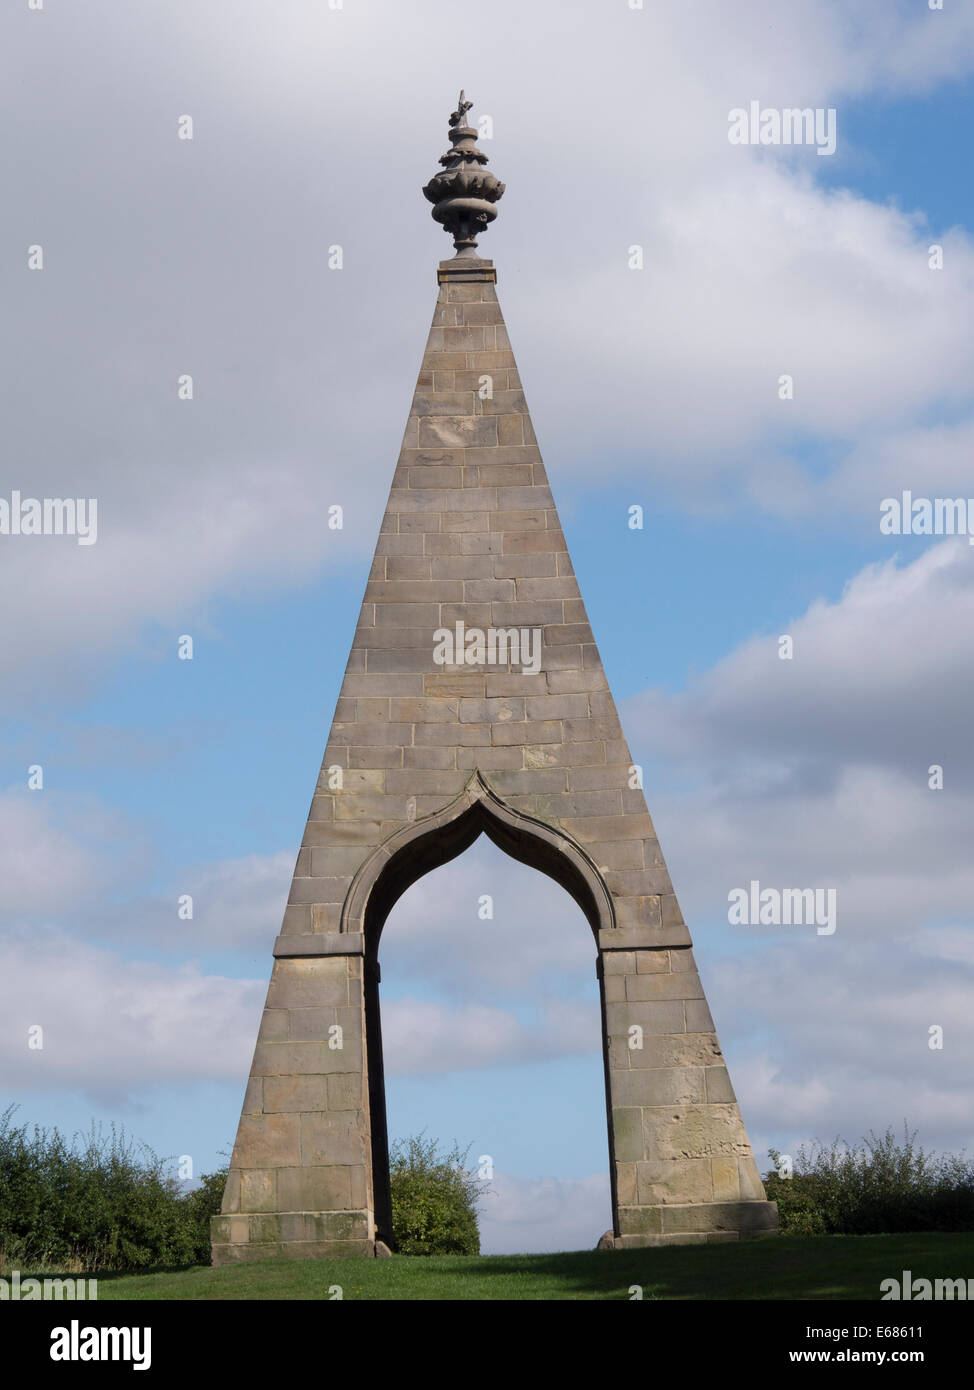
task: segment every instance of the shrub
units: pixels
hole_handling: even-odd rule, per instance
[[[394,1244],[398,1252],[406,1255],[479,1254],[480,1244],[476,1205],[484,1186],[474,1172],[466,1168],[468,1149],[462,1152],[455,1143],[450,1153],[439,1155],[439,1142],[419,1135],[394,1143],[390,1160],[390,1177]]]
[[[199,1186],[182,1197],[182,1201],[186,1204],[188,1221],[194,1238],[193,1262],[199,1264],[210,1264],[211,1257],[210,1218],[220,1214],[228,1172],[228,1168],[224,1167],[201,1177]]]
[[[158,1158],[147,1146],[135,1143],[113,1127],[108,1138],[93,1126],[86,1136],[76,1135],[70,1143],[55,1129],[16,1127],[12,1124],[13,1105],[0,1116],[0,1260],[6,1267],[60,1269],[82,1273],[210,1261],[208,1215],[219,1204],[225,1173],[203,1177],[201,1190],[184,1195],[167,1162]]]
[[[793,1177],[782,1179],[774,1169],[764,1179],[769,1199],[778,1201],[780,1228],[785,1234],[863,1234],[974,1230],[974,1163],[962,1155],[936,1155],[923,1150],[905,1124],[903,1143],[897,1143],[890,1128],[879,1139],[872,1133],[854,1147],[837,1138],[828,1147],[815,1140],[809,1150],[803,1144],[795,1155]],[[781,1154],[772,1148],[768,1153],[777,1166]]]

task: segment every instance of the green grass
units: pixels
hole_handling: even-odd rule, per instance
[[[628,1300],[630,1284],[642,1285],[644,1299],[693,1300],[699,1299],[814,1300],[879,1299],[881,1280],[911,1269],[914,1278],[974,1277],[974,1233],[870,1236],[776,1237],[747,1242],[627,1251],[479,1257],[446,1257],[263,1262],[218,1268],[200,1267],[138,1275],[99,1276],[98,1300],[328,1300],[330,1285],[341,1285],[345,1300]]]

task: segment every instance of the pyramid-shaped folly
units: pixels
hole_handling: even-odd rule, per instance
[[[591,925],[601,989],[613,1227],[599,1243],[617,1247],[723,1240],[775,1230],[776,1206],[767,1201],[717,1039],[682,918],[580,596],[498,303],[493,264],[476,253],[476,236],[494,217],[503,186],[487,172],[461,95],[442,169],[424,190],[459,253],[439,266],[437,304],[353,644],[286,908],[220,1217],[213,1218],[213,1261],[384,1253],[392,1243],[379,996],[378,941],[388,913],[409,884],[466,849],[482,831],[510,855],[554,877],[577,900]]]

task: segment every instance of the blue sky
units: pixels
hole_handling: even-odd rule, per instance
[[[57,538],[2,538],[4,915],[5,1091],[24,1119],[72,1130],[97,1117],[208,1170],[232,1142],[283,903],[331,719],[436,292],[434,263],[445,252],[418,189],[435,166],[458,76],[496,121],[490,165],[510,188],[486,246],[584,599],[686,917],[755,1150],[912,1120],[933,1144],[969,1145],[970,825],[974,784],[965,734],[974,666],[969,643],[973,556],[963,541],[879,535],[879,500],[890,494],[972,496],[970,335],[974,30],[968,16],[904,4],[728,7],[696,0],[676,15],[597,15],[589,5],[539,6],[517,22],[540,38],[556,13],[577,23],[557,32],[547,111],[559,136],[538,148],[534,63],[504,47],[505,0],[490,34],[437,3],[418,5],[401,64],[380,40],[389,5],[347,3],[345,31],[313,5],[248,3],[249,27],[226,2],[166,29],[161,5],[141,0],[122,18],[96,0],[85,14],[5,15],[11,218],[0,253],[18,353],[4,379],[11,446],[0,469],[0,492],[97,494],[101,536],[89,553]],[[609,1222],[597,994],[585,922],[562,891],[482,844],[411,889],[385,928],[382,996],[402,1028],[450,1025],[463,1065],[439,1069],[420,1048],[387,1083],[392,1133],[432,1133],[492,1155],[500,1177],[489,1248],[534,1248],[595,1239]],[[732,931],[726,893],[753,876],[782,881],[839,883],[840,927],[831,941]],[[726,111],[751,99],[837,108],[837,154],[725,147]],[[517,929],[568,943],[548,968],[502,969]],[[785,631],[815,658],[776,694],[764,658]],[[391,219],[361,194],[379,157],[389,169]],[[512,1028],[507,1050],[478,1045],[488,1014],[496,1009]],[[187,416],[170,388],[189,360],[200,388]],[[429,921],[452,935],[442,972],[429,976],[430,955]],[[192,150],[167,142],[181,110],[200,112]],[[25,1056],[24,1024],[49,1020],[50,1046]],[[47,246],[43,286],[23,271],[24,246]],[[945,1058],[924,1048],[925,1027],[949,1019]],[[499,932],[475,920],[481,891],[495,892]],[[774,401],[774,379],[795,370],[795,410]],[[570,72],[593,42],[598,59],[584,91]],[[329,277],[320,248],[344,243],[347,268]],[[70,76],[69,54],[83,38],[95,71]],[[351,75],[367,61],[382,78],[365,98]],[[329,532],[323,517],[331,500],[346,505],[346,529]],[[947,769],[941,800],[925,788],[928,762]],[[120,56],[136,45],[147,68],[141,87]],[[944,272],[925,270],[926,245],[948,245]],[[625,248],[645,243],[647,271],[628,272]],[[175,900],[192,891],[198,918],[178,921]],[[27,767],[43,764],[44,791],[26,791]],[[194,635],[194,660],[175,659],[179,634]],[[626,526],[631,504],[646,510],[641,532]],[[946,282],[925,305],[925,274]]]

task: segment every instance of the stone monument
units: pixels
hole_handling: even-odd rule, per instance
[[[385,919],[407,886],[465,850],[482,832],[514,858],[550,875],[572,895],[590,923],[601,999],[613,1229],[598,1242],[602,1248],[729,1240],[776,1230],[777,1206],[767,1201],[694,961],[691,944],[607,683],[555,507],[497,298],[495,265],[477,253],[477,238],[495,218],[504,187],[487,169],[462,91],[440,170],[423,189],[434,217],[453,236],[456,256],[439,264],[437,302],[353,642],[285,911],[220,1215],[212,1220],[213,1261],[385,1253],[392,1242],[379,994],[379,943]]]

